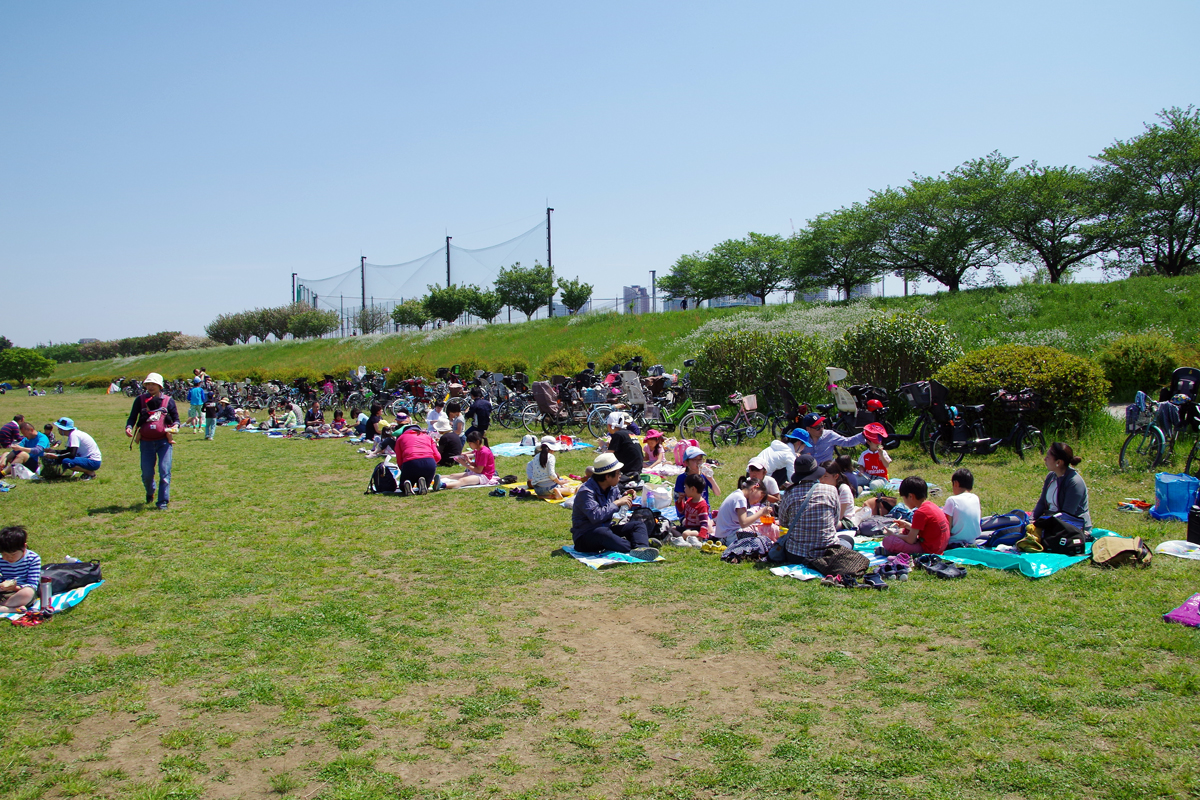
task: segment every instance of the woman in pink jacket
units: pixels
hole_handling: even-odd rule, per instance
[[[412,494],[415,486],[416,493],[424,495],[430,488],[438,489],[436,468],[439,455],[434,439],[419,426],[411,424],[405,426],[396,437],[394,447],[395,456],[400,469],[400,483],[402,491],[406,494]]]

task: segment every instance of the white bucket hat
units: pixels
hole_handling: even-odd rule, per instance
[[[148,374],[143,381],[143,385],[151,383],[158,385],[161,389],[164,385],[163,377],[159,373],[153,372]]]
[[[615,455],[611,453],[605,453],[598,456],[593,463],[593,475],[605,475],[620,470],[624,465],[618,461]]]
[[[554,436],[547,435],[541,438],[539,442],[539,447],[544,445],[547,446],[552,450],[559,450],[560,448],[558,441]]]

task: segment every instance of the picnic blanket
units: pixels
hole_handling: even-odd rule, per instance
[[[818,579],[822,577],[821,573],[806,566],[798,564],[788,564],[770,568],[770,572],[777,576],[794,578],[803,581]]]
[[[533,446],[523,446],[515,442],[495,444],[490,447],[494,456],[499,457],[504,457],[533,456],[537,449]],[[576,450],[595,447],[595,445],[579,441],[575,441],[567,450]]]
[[[610,551],[594,554],[587,554],[578,552],[570,545],[564,545],[561,550],[566,554],[595,570],[600,570],[627,564],[646,564],[651,562],[638,559],[627,554]],[[661,555],[656,558],[655,562],[666,561]]]
[[[57,613],[70,608],[78,604],[93,590],[103,585],[105,581],[103,580],[51,596],[51,608]],[[21,618],[22,614],[10,613],[0,613],[0,616],[11,621]],[[31,605],[29,610],[40,610],[40,600],[36,598]]]
[[[557,499],[552,499],[548,497],[544,498],[537,498],[536,494],[531,493],[530,497],[534,499],[540,499],[552,504],[561,504],[568,498],[564,497]],[[502,488],[509,490],[520,488],[527,488],[526,482],[515,482],[508,484],[503,484]],[[582,485],[580,481],[569,479],[563,486],[564,488],[569,487],[578,487]]]
[[[961,564],[989,567],[1004,570],[1016,570],[1030,578],[1040,578],[1048,576],[1073,565],[1089,559],[1093,543],[1089,542],[1085,546],[1085,555],[1069,556],[1051,553],[1038,553],[1004,552],[982,548],[955,548],[946,551],[943,556],[946,560]],[[1095,528],[1091,532],[1094,539],[1120,535],[1105,529]]]

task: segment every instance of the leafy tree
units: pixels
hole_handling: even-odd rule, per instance
[[[14,346],[11,340],[10,340],[5,336],[0,336],[0,351],[2,351],[13,347]]]
[[[322,311],[311,308],[292,315],[289,324],[288,332],[298,339],[319,337],[336,330],[340,327],[340,320],[337,312],[330,310]]]
[[[765,297],[785,285],[789,277],[789,249],[781,235],[769,235],[750,232],[745,239],[721,242],[714,247],[706,260],[710,274],[706,277],[710,281],[716,278],[726,287],[722,294],[746,294],[758,298],[765,305]]]
[[[297,316],[315,310],[309,303],[296,302],[288,305],[261,309],[262,318],[260,323],[278,340],[283,340],[291,330],[292,320]]]
[[[553,279],[548,268],[542,266],[535,260],[533,267],[522,267],[519,261],[510,267],[501,269],[495,283],[496,291],[506,305],[526,313],[527,321],[532,319],[533,314],[551,298],[554,290]]]
[[[466,285],[453,285],[446,287],[441,287],[437,285],[428,285],[429,294],[422,301],[433,319],[442,320],[448,323],[452,323],[461,317],[471,303],[473,288]]]
[[[471,285],[471,295],[468,309],[469,313],[486,321],[490,324],[497,317],[504,306],[504,302],[498,292],[490,290],[483,290]]]
[[[672,267],[670,272],[657,280],[657,289],[669,298],[682,299],[694,298],[697,303],[727,294],[727,290],[719,288],[719,281],[714,279],[706,253],[697,252],[680,256]]]
[[[791,285],[794,291],[802,292],[818,286],[837,286],[847,299],[854,288],[875,282],[883,272],[877,252],[882,232],[878,217],[860,203],[831,213],[822,214],[809,222],[790,244],[794,252]]]
[[[410,299],[394,307],[392,313],[392,319],[398,325],[415,326],[418,330],[431,321],[431,315],[422,301],[414,299]]]
[[[1006,259],[1013,263],[1030,265],[1036,272],[1043,270],[1050,283],[1060,283],[1068,272],[1100,254],[1112,250],[1117,242],[1112,226],[1101,224],[1104,202],[1100,184],[1092,173],[1073,167],[1040,167],[1033,162],[1002,176],[991,206],[996,224],[1011,239],[1005,250]]]
[[[998,263],[1003,239],[989,204],[1012,160],[995,153],[936,177],[914,177],[907,186],[875,193],[866,208],[877,217],[881,232],[878,254],[883,267],[889,271],[924,274],[955,292],[965,283],[970,284],[969,273],[980,268],[994,268]]]
[[[570,314],[574,315],[589,302],[593,293],[594,286],[579,280],[578,275],[574,280],[559,278],[558,283],[563,305],[567,308]]]
[[[373,305],[359,311],[354,318],[361,333],[365,334],[386,331],[389,323],[390,317],[387,311],[382,308]]]
[[[60,343],[58,344],[42,345],[40,344],[34,348],[40,355],[53,360],[59,363],[79,361],[82,360],[81,345],[74,343]]]
[[[258,338],[260,342],[265,342],[272,331],[273,323],[271,309],[258,308],[250,311],[243,312],[245,332],[250,336]]]
[[[1126,141],[1117,141],[1094,158],[1101,163],[1100,173],[1109,206],[1108,220],[1121,240],[1122,259],[1116,265],[1128,271],[1140,270],[1170,276],[1194,272],[1197,267],[1197,247],[1200,243],[1200,111],[1191,105],[1186,109],[1174,107],[1159,113],[1160,124],[1147,125],[1145,134]]]
[[[49,376],[56,366],[56,362],[43,356],[31,349],[15,347],[11,347],[0,350],[0,379],[14,379],[23,384],[29,379]]]
[[[243,335],[242,314],[221,314],[206,326],[205,331],[208,337],[222,344],[231,345],[243,340]]]

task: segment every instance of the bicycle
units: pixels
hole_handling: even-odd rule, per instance
[[[961,463],[966,454],[989,455],[997,451],[1001,446],[1009,445],[1023,461],[1026,453],[1035,450],[1044,455],[1046,447],[1043,433],[1023,419],[1023,412],[1036,409],[1041,399],[1031,389],[1026,388],[1014,395],[1001,388],[992,397],[1015,416],[1015,423],[1007,434],[1001,437],[988,437],[981,418],[985,405],[959,406],[957,416],[952,415],[949,423],[941,427],[930,440],[929,447],[931,456],[937,464],[947,463],[954,466]],[[964,414],[970,414],[975,418],[968,423]]]
[[[1129,433],[1122,446],[1119,456],[1120,469],[1126,470],[1134,468],[1151,470],[1164,460],[1166,444],[1166,436],[1157,423],[1159,403],[1151,400],[1139,391],[1138,415],[1134,420],[1127,420],[1126,428]],[[1189,465],[1192,458],[1189,454]]]
[[[729,396],[729,401],[737,406],[737,412],[732,418],[719,422],[711,429],[710,438],[714,447],[737,445],[746,439],[754,439],[769,426],[769,422],[766,416],[757,411],[757,395],[743,395],[738,391]]]

